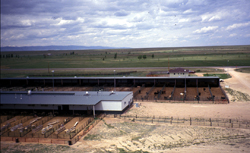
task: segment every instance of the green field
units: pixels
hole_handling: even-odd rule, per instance
[[[64,51],[33,51],[5,52],[1,52],[1,69],[16,69],[39,68],[51,68],[49,69],[58,68],[121,68],[144,67],[174,67],[219,66],[250,66],[250,46],[217,46],[215,47],[194,47],[172,48],[152,48],[130,49],[120,49],[98,50],[86,50]],[[3,70],[2,72],[5,76],[11,73],[16,75],[20,74],[20,72],[7,71]],[[141,56],[145,55],[147,57],[145,59],[141,58],[142,59],[137,58]],[[33,72],[36,73],[42,73],[40,72]]]
[[[227,79],[232,77],[228,74],[204,74],[204,76],[216,76],[220,78],[221,79]]]

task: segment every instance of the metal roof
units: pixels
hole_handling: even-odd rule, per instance
[[[181,68],[177,68],[175,69],[171,69],[170,68],[169,73],[189,73],[189,71],[190,70]]]
[[[70,92],[66,91],[54,92],[45,92],[33,91],[29,94],[28,92],[18,91],[2,91],[1,93],[0,91],[1,97],[1,104],[20,104],[51,105],[95,105],[101,101],[121,101],[127,96],[133,92],[113,92],[115,93],[103,91],[99,92],[95,91],[89,91],[87,95],[86,92],[73,92],[75,91]]]

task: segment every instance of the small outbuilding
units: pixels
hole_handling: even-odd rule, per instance
[[[177,69],[173,69],[169,70],[169,76],[172,77],[188,77],[189,75],[189,70],[187,69],[179,68],[175,68]]]

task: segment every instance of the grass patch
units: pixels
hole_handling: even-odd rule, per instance
[[[203,76],[216,76],[220,78],[221,79],[227,79],[232,77],[228,74],[210,74],[206,73],[208,74],[203,74]]]
[[[242,68],[238,69],[235,69],[235,71],[245,73],[250,73],[250,68]]]
[[[83,140],[99,140],[99,138],[100,140],[99,135],[95,134],[89,134],[83,138],[85,139]]]
[[[232,100],[230,101],[250,101],[250,97],[247,93],[243,93],[239,91],[234,90],[230,88],[225,88],[226,91],[232,96]]]
[[[125,149],[121,148],[117,148],[118,153],[149,153],[149,152],[141,150],[133,151],[126,151]]]
[[[107,124],[103,118],[102,120],[107,127],[110,128],[116,128],[110,124]]]

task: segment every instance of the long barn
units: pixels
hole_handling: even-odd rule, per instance
[[[29,77],[25,78],[2,78],[0,82],[1,86],[1,107],[4,109],[29,109],[60,110],[72,111],[83,110],[81,111],[91,110],[109,112],[122,112],[134,101],[156,101],[158,100],[167,102],[168,101],[181,101],[186,102],[190,101],[199,102],[201,101],[217,103],[227,103],[229,102],[228,98],[223,90],[220,86],[220,81],[219,77]],[[31,96],[26,92],[31,92]]]
[[[54,86],[95,86],[99,87],[101,86],[105,86],[114,87],[112,86],[121,87],[142,86],[143,84],[147,87],[155,86],[158,87],[164,86],[189,87],[207,87],[208,85],[211,87],[218,87],[220,86],[219,77],[29,77],[25,78],[2,78],[0,83],[2,87],[21,86],[52,86],[54,83]]]
[[[55,110],[60,112],[61,111],[67,112],[69,111],[74,113],[74,111],[87,111],[92,110],[95,117],[95,111],[102,112],[121,112],[123,111],[132,104],[133,96],[133,92],[109,92],[101,91],[103,92],[96,91],[98,92],[90,91],[91,92],[61,91],[51,92],[45,91],[43,92],[31,91],[24,92],[26,91],[1,91],[1,109],[29,110],[48,110],[53,111]]]

